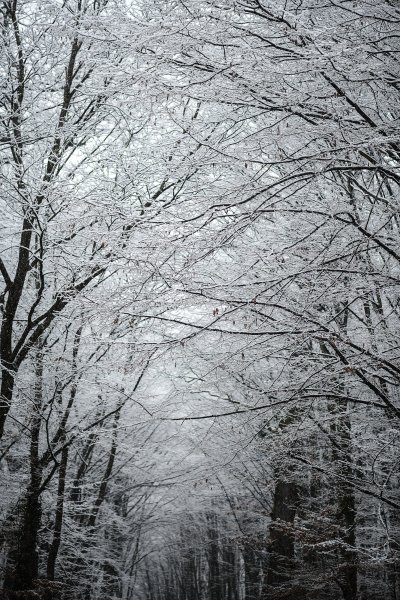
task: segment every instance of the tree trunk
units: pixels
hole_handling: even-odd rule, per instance
[[[42,469],[39,457],[39,442],[41,423],[42,388],[43,368],[43,351],[42,346],[38,351],[36,356],[34,409],[31,426],[30,463],[30,480],[23,508],[23,513],[15,547],[10,553],[9,560],[9,565],[6,572],[4,585],[6,589],[17,590],[31,589],[33,580],[38,579],[38,561],[37,546],[38,536],[41,520],[41,503],[40,499],[42,476]]]
[[[336,482],[337,496],[337,520],[341,527],[341,534],[342,545],[340,551],[339,561],[341,565],[338,574],[338,583],[342,591],[344,600],[357,600],[357,567],[355,547],[356,539],[356,505],[354,487],[345,480],[351,480],[352,474],[351,429],[350,419],[347,413],[347,402],[340,402],[335,408],[339,420],[335,428],[335,433],[340,444],[341,452],[333,446],[333,459],[336,464],[336,472],[340,479]]]
[[[65,447],[62,452],[59,474],[56,511],[52,543],[49,552],[47,564],[47,578],[54,581],[55,575],[55,567],[61,540],[61,534],[62,528],[64,507],[65,487],[66,475],[68,460],[68,447]]]
[[[245,596],[246,600],[258,600],[260,596],[260,591],[262,583],[260,579],[261,570],[260,567],[260,559],[257,555],[257,552],[252,549],[247,543],[243,550],[243,554],[245,573]]]
[[[270,537],[268,548],[269,552],[269,559],[267,575],[267,593],[266,597],[269,599],[274,597],[274,591],[279,592],[279,598],[292,599],[298,598],[297,592],[291,590],[292,586],[291,582],[293,578],[295,549],[294,540],[293,525],[296,513],[298,500],[298,492],[297,485],[291,481],[286,481],[278,475],[274,490],[273,505],[271,516]]]
[[[211,513],[208,517],[209,526],[208,529],[208,537],[209,549],[208,553],[209,573],[208,585],[209,591],[209,600],[222,600],[221,589],[219,556],[218,539],[218,524],[216,516]]]
[[[5,424],[7,417],[12,401],[14,387],[15,381],[15,373],[8,365],[3,355],[2,364],[2,378],[0,392],[0,440],[2,439],[4,431]]]

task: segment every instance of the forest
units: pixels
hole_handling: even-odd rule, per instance
[[[0,600],[400,600],[400,4],[398,0],[0,0]]]

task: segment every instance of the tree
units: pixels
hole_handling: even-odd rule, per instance
[[[21,493],[18,519],[3,502],[4,531],[19,531],[17,550],[5,535],[7,552],[26,591],[42,572],[52,579],[62,572],[78,581],[65,595],[76,598],[246,600],[303,597],[316,600],[394,598],[399,595],[398,443],[400,408],[398,402],[399,163],[397,34],[399,14],[395,2],[216,0],[129,3],[107,1],[48,3],[41,12],[33,1],[3,3],[3,71],[6,75],[2,111],[3,211],[9,238],[3,245],[2,394],[3,461]],[[58,46],[68,43],[68,57]]]

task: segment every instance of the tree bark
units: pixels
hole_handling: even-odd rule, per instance
[[[295,600],[298,596],[297,592],[291,590],[293,577],[295,549],[293,526],[296,514],[298,501],[298,490],[295,482],[285,480],[277,474],[277,480],[275,486],[273,501],[273,506],[271,516],[270,537],[268,546],[269,558],[267,577],[267,598],[274,598],[274,591],[279,591],[279,597],[282,598]]]
[[[49,551],[47,565],[47,578],[51,580],[55,580],[55,570],[56,562],[61,541],[61,536],[63,520],[65,492],[65,486],[68,458],[68,447],[64,447],[62,454],[59,471],[58,489],[56,511],[52,543]]]
[[[38,536],[41,520],[41,494],[42,470],[39,455],[39,441],[41,425],[42,386],[43,370],[43,347],[41,346],[36,355],[36,361],[34,409],[31,426],[30,461],[30,479],[25,500],[23,506],[23,513],[15,548],[10,552],[9,563],[5,578],[5,589],[22,590],[31,589],[33,580],[38,579],[38,557],[37,548]]]

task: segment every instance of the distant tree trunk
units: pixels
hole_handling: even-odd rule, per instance
[[[87,441],[83,449],[80,454],[81,456],[81,461],[78,467],[76,474],[69,497],[71,501],[76,503],[80,502],[81,498],[82,485],[86,472],[89,467],[98,436],[97,432],[92,432],[88,437]]]
[[[267,591],[265,597],[269,599],[274,597],[274,590],[279,591],[279,598],[298,600],[298,593],[295,591],[291,592],[291,582],[293,578],[295,549],[293,527],[298,501],[298,489],[295,482],[286,480],[276,471],[276,480],[273,499],[273,504],[271,516],[270,537],[268,548],[269,552],[269,559],[267,575]]]
[[[226,542],[223,546],[222,556],[224,593],[223,598],[226,600],[239,600],[238,587],[238,581],[236,569],[235,552],[235,546],[230,542]]]
[[[209,575],[208,582],[209,596],[209,600],[222,600],[221,589],[220,567],[219,558],[218,535],[218,525],[217,518],[214,514],[210,514],[207,519],[209,524],[208,529],[208,542],[209,546],[208,553]]]
[[[331,411],[338,415],[338,421],[332,427],[335,431],[336,438],[340,444],[340,450],[334,446],[332,451],[335,464],[336,472],[339,478],[335,487],[337,491],[337,521],[341,528],[340,532],[342,543],[339,559],[340,565],[337,582],[341,589],[344,600],[357,600],[357,567],[355,547],[356,539],[356,503],[353,484],[351,484],[352,472],[351,425],[347,410],[347,402],[340,401]]]
[[[356,505],[354,488],[351,482],[353,475],[353,464],[351,430],[351,423],[348,411],[348,403],[346,399],[346,387],[339,381],[339,388],[344,399],[335,400],[329,404],[328,408],[332,418],[331,433],[335,442],[332,446],[332,457],[337,477],[335,485],[337,508],[337,521],[340,527],[340,535],[342,542],[339,553],[339,560],[340,566],[338,572],[337,582],[341,589],[344,600],[357,600],[357,567],[355,547],[356,537]],[[349,310],[347,300],[337,306],[337,311],[340,316],[336,321],[347,335]],[[371,324],[369,311],[364,303],[367,321]],[[327,353],[326,347],[322,345],[323,352]]]
[[[243,554],[245,573],[245,596],[246,600],[257,600],[260,598],[260,594],[262,583],[260,576],[261,574],[260,561],[256,551],[254,551],[247,543],[243,550]]]
[[[294,565],[295,547],[294,522],[299,502],[299,491],[298,484],[294,481],[289,472],[285,472],[284,466],[279,465],[274,468],[273,477],[275,487],[272,501],[271,522],[269,530],[268,557],[268,564],[265,589],[263,589],[262,598],[274,599],[274,591],[279,592],[279,598],[298,600],[298,592],[294,588]],[[280,422],[280,428],[285,429],[298,421],[298,413],[296,408],[291,408]]]
[[[194,549],[189,549],[187,554],[187,558],[183,566],[182,577],[182,598],[189,598],[195,600],[200,600],[200,593],[198,584],[196,562],[196,555]]]

